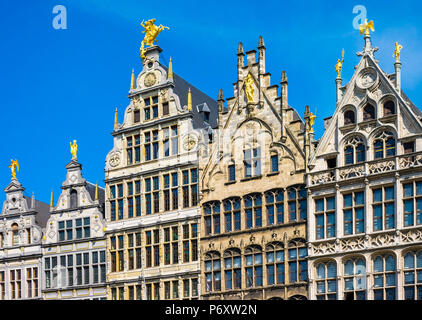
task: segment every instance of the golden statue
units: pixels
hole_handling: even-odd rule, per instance
[[[164,29],[168,29],[169,31],[169,27],[161,25],[157,26],[153,23],[157,20],[155,19],[150,19],[144,23],[144,19],[141,23],[141,25],[144,29],[145,30],[141,32],[146,34],[145,35],[143,41],[142,40],[140,51],[141,55],[141,59],[142,63],[145,58],[145,45],[149,46],[153,46],[154,42],[157,42],[156,38]]]
[[[16,160],[11,159],[11,165],[10,163],[9,167],[11,170],[12,179],[16,179],[16,174],[15,169],[16,167],[19,172],[19,164],[17,160],[15,159]]]
[[[404,47],[397,42],[395,42],[395,49],[393,57],[395,57],[396,61],[396,62],[400,62],[400,55],[401,49]]]
[[[369,36],[370,34],[369,30],[372,30],[370,31],[374,32],[374,23],[372,19],[369,23],[367,19],[365,19],[365,23],[359,26],[360,34],[360,35],[364,34],[365,36]]]
[[[335,65],[335,69],[337,73],[337,77],[340,78],[341,78],[341,75],[342,65],[344,61],[344,48],[342,51],[342,59],[337,59],[337,64]]]
[[[70,143],[70,147],[72,156],[72,160],[76,160],[77,158],[78,145],[76,144],[76,140],[73,140],[73,146],[71,141]]]
[[[247,98],[248,102],[253,102],[254,93],[254,89],[253,86],[254,80],[251,74],[249,73],[247,77],[245,79],[245,91]]]
[[[312,112],[310,112],[309,117],[309,131],[310,133],[314,133],[314,128],[313,128],[316,117]]]

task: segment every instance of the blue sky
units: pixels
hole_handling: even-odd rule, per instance
[[[389,73],[393,72],[393,52],[395,40],[403,44],[402,57],[403,67],[402,88],[419,108],[422,103],[422,23],[420,16],[422,5],[420,1],[272,1],[192,1],[80,0],[0,1],[1,70],[0,87],[0,103],[2,114],[0,121],[2,144],[0,155],[0,185],[5,188],[10,180],[9,159],[18,159],[21,171],[17,175],[29,195],[34,191],[38,200],[49,202],[50,190],[54,189],[56,201],[66,174],[65,166],[71,159],[69,141],[77,139],[79,146],[78,160],[83,164],[83,174],[86,179],[103,185],[105,158],[111,148],[114,111],[118,106],[120,119],[129,101],[127,97],[132,67],[140,73],[139,47],[142,37],[141,19],[157,18],[157,22],[171,27],[159,36],[159,45],[164,49],[161,58],[165,65],[172,56],[174,71],[215,99],[221,87],[226,97],[233,96],[232,82],[236,81],[237,45],[242,40],[245,50],[257,49],[259,35],[263,35],[267,50],[267,71],[272,74],[272,83],[279,83],[282,70],[286,70],[289,82],[289,103],[302,115],[306,104],[317,114],[316,137],[321,137],[323,130],[323,119],[335,111],[335,62],[345,48],[345,61],[343,67],[344,84],[348,82],[359,60],[355,53],[363,48],[363,39],[351,24],[355,16],[352,11],[355,5],[365,5],[369,19],[375,20],[375,32],[372,37],[373,44],[381,49],[375,54],[382,68]],[[64,5],[67,9],[67,30],[55,30],[52,26],[54,15],[52,11],[55,5]]]

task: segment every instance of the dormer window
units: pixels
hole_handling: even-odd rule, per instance
[[[372,105],[368,104],[364,107],[363,112],[363,120],[366,121],[375,119],[375,109]]]
[[[350,110],[349,110],[344,113],[344,125],[354,124],[355,122],[355,115],[354,111]]]
[[[70,193],[70,208],[74,209],[78,207],[78,195],[76,190],[72,189]]]
[[[15,223],[11,225],[12,233],[12,245],[19,245],[20,241],[19,240],[19,228],[17,224]]]
[[[208,123],[209,123],[209,119],[210,113],[205,111],[204,114],[204,121]]]
[[[383,106],[383,115],[386,116],[395,114],[395,103],[393,101],[389,100],[390,101],[385,102]]]

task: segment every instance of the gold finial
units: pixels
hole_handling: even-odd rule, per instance
[[[344,48],[342,51],[342,59],[337,59],[337,64],[335,65],[335,69],[337,73],[337,77],[340,78],[341,78],[342,65],[344,61]]]
[[[397,42],[395,42],[395,49],[393,57],[395,57],[395,60],[396,62],[400,62],[400,57],[401,49],[404,47]]]
[[[116,107],[115,113],[114,126],[114,130],[116,130],[118,126],[118,112]]]
[[[134,69],[132,69],[131,81],[131,85],[130,89],[133,90],[135,89],[135,78]]]
[[[54,206],[54,200],[53,189],[51,192],[50,207],[53,208]]]
[[[70,143],[70,147],[72,156],[72,160],[77,160],[77,156],[78,146],[75,139],[74,141],[73,139],[73,146],[71,141]]]
[[[248,102],[253,102],[254,93],[254,89],[253,86],[254,80],[251,74],[249,73],[247,77],[245,79],[245,91],[247,98]]]
[[[157,20],[155,19],[150,19],[144,23],[144,19],[141,23],[141,26],[145,29],[141,32],[145,34],[143,41],[141,43],[140,54],[141,52],[141,59],[142,63],[145,58],[145,54],[146,50],[145,45],[149,46],[153,46],[154,42],[157,42],[156,37],[165,29],[169,29],[168,27],[161,25],[157,26],[153,23]]]
[[[314,133],[314,128],[313,128],[316,117],[316,115],[314,115],[311,111],[309,114],[309,133]]]
[[[187,110],[192,111],[192,99],[191,92],[191,88],[189,88],[188,95],[188,97]]]
[[[99,199],[98,192],[99,194],[98,189],[98,183],[96,183],[95,196],[95,201],[96,201]]]
[[[16,167],[19,172],[19,164],[16,158],[14,161],[12,158],[11,160],[11,164],[8,166],[11,170],[12,181],[14,179],[16,179],[16,174],[15,169]]]
[[[168,78],[169,80],[173,80],[173,74],[172,61],[170,56],[170,58],[168,70]]]
[[[365,18],[365,23],[359,26],[360,34],[360,35],[364,34],[365,36],[369,36],[370,34],[370,29],[373,33],[375,31],[374,28],[374,21],[372,20],[368,22],[367,18],[366,20]]]

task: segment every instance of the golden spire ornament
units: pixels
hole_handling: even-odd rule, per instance
[[[145,35],[143,40],[141,43],[140,54],[141,52],[141,61],[143,62],[145,58],[145,54],[146,50],[145,46],[149,46],[150,47],[154,45],[157,41],[157,37],[164,29],[168,29],[169,31],[169,27],[161,25],[157,26],[154,24],[156,20],[157,19],[150,19],[144,23],[144,19],[141,23],[141,26],[145,29],[141,32]]]
[[[366,20],[365,18],[365,23],[359,26],[360,34],[360,35],[364,34],[365,36],[369,36],[370,34],[370,29],[373,33],[375,31],[374,28],[374,21],[372,20],[368,22],[367,18]]]
[[[170,58],[168,70],[168,78],[169,80],[173,80],[173,74],[172,61],[170,56]]]
[[[344,61],[344,48],[342,51],[342,59],[337,59],[337,64],[335,65],[335,69],[337,73],[337,77],[340,78],[341,78],[342,65]]]
[[[16,158],[15,160],[11,159],[11,163],[8,167],[12,170],[11,171],[12,180],[17,179],[16,177],[16,173],[15,168],[19,171],[19,164]]]
[[[188,111],[192,111],[192,99],[191,92],[191,88],[189,88],[188,95],[187,109]]]
[[[400,54],[403,47],[402,45],[401,45],[397,42],[395,42],[395,48],[394,52],[393,57],[395,57],[395,62],[398,63],[400,62]]]
[[[70,149],[72,156],[72,160],[77,160],[77,156],[78,146],[75,139],[74,141],[73,139],[73,146],[71,141],[70,143]]]
[[[118,112],[117,107],[115,111],[114,126],[114,130],[116,130],[118,126]]]
[[[130,89],[133,90],[135,89],[135,78],[134,69],[132,69],[131,81],[131,85]]]
[[[315,115],[311,112],[310,111],[309,118],[309,133],[314,133],[314,125],[316,117],[316,115]]]
[[[53,189],[51,192],[50,207],[53,208],[54,206],[54,200]]]
[[[95,200],[96,202],[99,198],[98,183],[96,183],[95,196]]]

